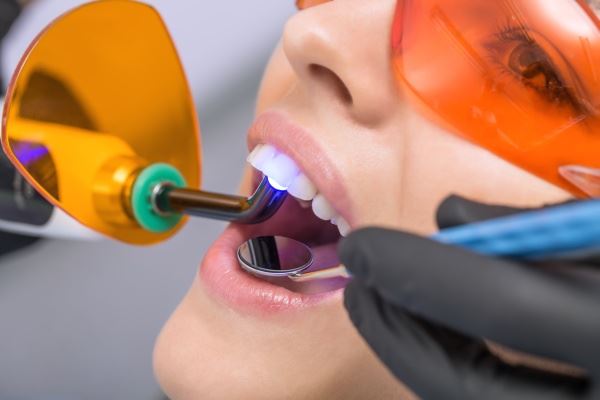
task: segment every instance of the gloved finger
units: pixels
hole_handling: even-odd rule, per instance
[[[449,228],[461,225],[483,221],[491,219],[503,217],[524,212],[559,206],[573,202],[574,200],[532,208],[523,208],[500,205],[486,204],[473,201],[457,195],[450,195],[439,206],[436,213],[436,218],[437,224],[440,229]]]
[[[436,215],[437,226],[442,229],[492,219],[515,214],[522,212],[532,210],[525,208],[518,208],[499,205],[490,205],[477,202],[455,195],[451,195],[445,199],[439,206]]]
[[[341,243],[340,259],[355,278],[378,291],[385,299],[418,315],[472,337],[483,337],[522,351],[588,368],[598,358],[589,351],[595,345],[600,327],[597,308],[600,303],[600,284],[576,275],[566,275],[487,257],[402,232],[373,228],[355,231]]]
[[[418,395],[424,399],[465,399],[462,395],[462,387],[450,361],[446,356],[443,347],[429,336],[424,328],[405,312],[398,312],[382,299],[375,290],[364,285],[361,281],[352,280],[345,289],[345,306],[353,323],[361,335],[381,360],[398,379],[406,384]]]
[[[423,399],[482,399],[499,400],[512,399],[535,400],[570,400],[582,398],[587,389],[586,382],[578,379],[522,367],[509,366],[490,353],[483,343],[435,326],[408,313],[388,303],[373,289],[356,280],[349,284],[345,292],[345,305],[350,317],[360,333],[377,355],[396,377]]]

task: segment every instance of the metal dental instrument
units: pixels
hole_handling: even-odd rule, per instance
[[[286,277],[298,282],[340,277],[349,278],[350,276],[343,266],[311,272],[306,272],[313,264],[313,255],[311,249],[306,245],[298,241],[282,236],[263,236],[250,239],[242,244],[237,251],[237,256],[240,266],[249,273],[262,278],[277,278]]]
[[[588,200],[499,218],[443,230],[431,238],[436,240],[491,256],[525,260],[537,260],[565,258],[576,256],[596,254],[600,251],[600,200]],[[238,248],[238,259],[242,268],[259,277],[286,277],[299,282],[338,277],[350,278],[345,267],[339,266],[312,272],[305,272],[312,265],[305,260],[312,259],[312,252],[308,246],[290,239],[286,240],[297,243],[293,246],[284,245],[286,238],[276,237],[264,237],[250,240]]]
[[[167,183],[156,186],[152,194],[151,203],[155,212],[159,214],[181,213],[193,216],[229,221],[246,224],[254,224],[262,222],[273,216],[282,204],[287,196],[287,191],[275,189],[269,182],[265,176],[253,194],[248,198],[239,196],[222,194],[183,188],[177,188]]]
[[[320,271],[306,272],[313,264],[313,255],[311,249],[306,245],[298,241],[282,236],[263,236],[250,239],[239,247],[237,253],[238,260],[242,268],[253,275],[264,278],[277,278],[286,277],[299,282],[320,279],[339,277],[350,278],[344,267],[330,268]]]

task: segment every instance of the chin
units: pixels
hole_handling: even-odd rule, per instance
[[[290,312],[279,311],[267,316],[241,313],[211,293],[200,280],[196,280],[183,300],[163,329],[156,343],[154,355],[154,367],[156,376],[165,393],[173,400],[190,399],[363,399],[367,398],[386,399],[410,399],[414,398],[379,362],[355,331],[347,317],[340,298],[336,297],[307,308]]]

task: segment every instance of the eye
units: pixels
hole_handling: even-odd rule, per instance
[[[523,86],[536,92],[547,102],[560,106],[569,106],[577,110],[581,106],[574,96],[553,59],[535,39],[522,27],[517,28],[505,27],[495,34],[493,39],[486,46],[490,54],[492,62],[499,68],[501,73],[506,74],[515,79]],[[561,65],[568,74],[569,68],[564,61]],[[562,60],[561,54],[556,54],[554,58]]]
[[[527,86],[533,89],[549,99],[552,103],[561,104],[572,100],[570,93],[549,57],[540,47],[535,44],[529,43],[522,43],[515,46],[508,56],[507,64],[510,70]]]
[[[312,7],[326,3],[333,0],[296,0],[296,5],[299,10],[303,10]]]

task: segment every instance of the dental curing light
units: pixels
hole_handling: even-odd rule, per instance
[[[19,173],[49,204],[95,232],[129,244],[148,245],[164,241],[178,232],[189,215],[248,224],[262,222],[274,214],[286,198],[285,186],[265,177],[251,197],[244,197],[202,191],[202,150],[200,128],[192,95],[174,44],[160,15],[149,5],[134,1],[106,0],[82,5],[60,16],[44,29],[28,47],[12,77],[8,88],[2,121],[2,148]]]
[[[160,232],[168,230],[179,223],[182,214],[193,216],[234,222],[246,224],[253,224],[262,222],[274,215],[287,197],[287,191],[271,186],[269,178],[264,177],[255,192],[248,198],[234,195],[230,195],[185,188],[185,181],[182,175],[174,168],[166,164],[155,164],[140,172],[133,185],[131,192],[131,210],[137,222],[145,229],[154,232]]]

